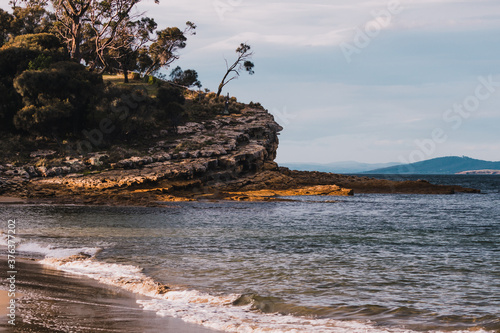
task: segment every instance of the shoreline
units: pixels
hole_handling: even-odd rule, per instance
[[[286,168],[278,167],[272,170],[265,170],[231,180],[212,183],[201,179],[181,180],[176,181],[161,179],[146,181],[140,184],[122,185],[110,180],[111,176],[119,177],[123,171],[116,170],[74,179],[68,176],[33,180],[23,183],[23,191],[6,191],[0,197],[0,204],[49,204],[58,205],[62,204],[108,206],[142,206],[146,207],[159,206],[178,202],[195,201],[294,201],[293,196],[350,196],[358,194],[432,194],[481,193],[480,190],[453,185],[437,185],[424,180],[393,180],[319,172],[295,171]]]
[[[118,287],[109,287],[87,277],[71,274],[42,265],[36,261],[24,259],[17,259],[16,264],[18,272],[16,278],[16,312],[15,327],[8,323],[8,317],[2,313],[3,319],[0,324],[0,331],[4,330],[18,332],[34,331],[39,332],[90,332],[106,330],[108,332],[152,332],[214,333],[219,331],[209,329],[193,324],[187,323],[178,318],[157,316],[155,312],[144,310],[136,301],[150,298],[128,292]],[[10,300],[5,289],[0,294],[0,306],[5,309]],[[0,258],[0,265],[7,268],[5,258]],[[7,272],[2,270],[1,277],[5,280]]]

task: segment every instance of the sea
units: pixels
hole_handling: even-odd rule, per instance
[[[158,316],[173,317],[210,329],[230,332],[500,332],[500,175],[405,176],[373,176],[399,180],[424,179],[436,184],[453,184],[480,189],[482,194],[427,195],[399,194],[356,194],[350,197],[303,196],[287,202],[200,202],[166,203],[164,207],[110,207],[98,206],[0,205],[2,219],[16,219],[17,253],[59,270],[91,278],[103,285],[124,289],[143,296],[138,302],[141,308]],[[3,222],[2,243],[6,244],[7,224]]]

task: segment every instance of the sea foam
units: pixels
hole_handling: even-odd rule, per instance
[[[302,317],[290,315],[263,313],[254,309],[252,303],[241,306],[232,305],[242,296],[238,294],[220,295],[213,295],[195,290],[171,290],[143,273],[142,269],[137,266],[102,262],[95,259],[95,255],[100,252],[102,248],[59,248],[25,240],[16,237],[17,250],[21,253],[37,253],[46,257],[40,263],[66,272],[84,276],[97,280],[101,283],[122,288],[131,292],[150,297],[152,299],[136,301],[142,306],[144,310],[153,311],[158,315],[179,318],[186,322],[197,324],[205,327],[228,332],[247,333],[284,333],[307,332],[330,333],[410,333],[413,331],[397,328],[384,328],[371,325],[369,321],[362,322],[353,320],[347,321]],[[7,237],[4,233],[0,233],[0,246],[7,246]],[[486,331],[475,330],[474,333],[486,333]],[[453,333],[463,333],[471,331],[456,331]]]
[[[82,254],[86,256],[93,257],[103,249],[98,247],[65,248],[55,247],[51,245],[43,244],[36,242],[30,241],[16,235],[15,234],[13,240],[16,246],[16,252],[23,254],[37,254],[41,255],[46,258],[65,258],[76,255]],[[8,238],[7,234],[0,232],[0,247],[6,247],[8,243]]]
[[[136,301],[142,306],[144,310],[153,311],[158,315],[179,318],[186,322],[197,324],[213,329],[229,332],[245,333],[249,332],[256,333],[292,333],[296,332],[341,333],[408,333],[413,331],[396,328],[384,328],[373,326],[370,322],[348,321],[302,317],[289,315],[263,313],[253,308],[251,303],[239,307],[232,304],[242,296],[238,294],[220,295],[213,295],[195,290],[171,290],[144,274],[142,269],[136,266],[101,262],[85,256],[77,255],[66,258],[45,258],[41,263],[67,272],[86,276],[105,284],[120,287],[131,292],[150,297],[152,299]],[[467,331],[456,331],[456,333]],[[485,331],[474,331],[479,333]]]

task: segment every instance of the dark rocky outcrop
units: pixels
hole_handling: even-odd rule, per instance
[[[240,115],[219,116],[215,119],[198,123],[188,123],[178,128],[178,137],[168,140],[162,137],[151,140],[151,145],[143,154],[110,162],[111,151],[95,153],[85,157],[63,157],[59,166],[37,166],[33,163],[18,167],[10,165],[1,166],[0,194],[22,197],[30,200],[63,203],[149,205],[155,205],[159,202],[202,199],[259,200],[273,200],[282,196],[305,195],[351,195],[355,192],[372,193],[447,193],[475,191],[454,186],[437,186],[424,181],[414,182],[398,182],[317,172],[301,172],[279,167],[274,161],[279,142],[278,135],[282,128],[265,109],[245,108]],[[34,159],[55,155],[53,151],[38,151],[31,154]]]

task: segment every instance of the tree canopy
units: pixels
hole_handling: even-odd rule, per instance
[[[185,89],[192,87],[202,88],[197,71],[193,69],[184,70],[178,66],[170,71],[170,82],[160,71],[167,69],[180,57],[181,50],[185,48],[189,37],[196,34],[196,25],[188,20],[184,27],[159,27],[155,20],[135,10],[141,0],[11,0],[11,12],[0,9],[0,103],[0,132],[27,133],[32,137],[46,139],[54,136],[70,140],[85,135],[85,130],[99,125],[102,119],[112,119],[116,132],[113,137],[122,139],[148,129],[168,126],[174,130],[183,122],[198,116],[209,117],[215,106],[223,108],[223,102],[215,98],[214,92],[209,99],[199,92],[194,95]],[[236,50],[238,57],[234,64],[230,66],[226,62],[227,72],[221,83],[218,95],[226,84],[238,76],[242,68],[253,75],[250,46],[242,43]],[[103,82],[103,74],[123,73],[126,83],[130,71],[135,71],[134,79],[140,78],[149,84],[154,84],[151,96],[147,96],[150,86],[138,92],[136,81],[129,85]],[[130,102],[130,96],[140,96],[140,101]],[[127,113],[116,113],[117,109],[126,109]],[[160,76],[165,80],[158,80],[154,75]]]

